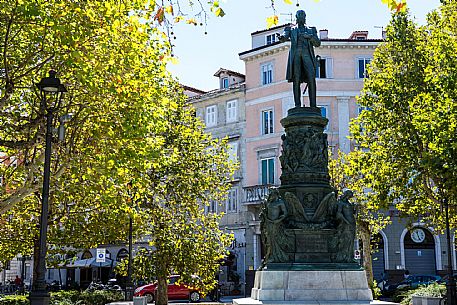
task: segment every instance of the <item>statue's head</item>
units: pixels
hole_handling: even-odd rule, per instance
[[[278,199],[279,199],[280,195],[279,190],[276,188],[271,188],[270,191],[268,199],[268,201],[274,201]]]
[[[296,14],[296,18],[297,24],[302,24],[302,25],[306,23],[306,15],[305,11],[301,10],[298,10]]]

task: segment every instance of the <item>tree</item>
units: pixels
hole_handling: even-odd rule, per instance
[[[423,222],[428,222],[438,230],[443,228],[443,204],[454,204],[457,192],[457,146],[456,142],[457,126],[457,90],[455,85],[457,78],[456,61],[455,54],[457,50],[456,32],[457,26],[457,3],[453,1],[444,1],[439,9],[429,14],[426,26],[419,27],[410,20],[407,13],[395,13],[388,28],[386,41],[377,48],[359,102],[362,106],[369,107],[352,123],[351,130],[354,138],[363,150],[367,150],[362,172],[369,183],[374,199],[385,204],[394,204],[403,215],[419,217]],[[455,212],[452,216],[455,224]]]
[[[167,109],[166,115],[170,123],[154,137],[163,147],[147,174],[148,183],[141,195],[136,195],[147,209],[142,216],[146,221],[147,233],[149,244],[155,248],[151,252],[143,251],[136,256],[136,277],[158,278],[158,291],[155,302],[160,305],[168,303],[167,294],[167,279],[173,272],[181,274],[180,281],[197,287],[206,292],[215,285],[215,273],[219,270],[219,263],[225,256],[231,240],[230,235],[224,233],[219,229],[218,222],[220,215],[212,213],[205,213],[205,207],[212,202],[222,202],[225,198],[234,166],[229,161],[225,145],[218,140],[205,133],[201,122],[192,115],[194,111],[183,98]],[[125,275],[125,265],[122,269]]]
[[[366,157],[365,153],[359,150],[356,150],[346,154],[340,151],[334,157],[329,159],[329,173],[331,177],[331,186],[341,195],[344,189],[350,189],[354,194],[352,201],[356,205],[357,237],[362,241],[363,259],[362,264],[365,270],[368,282],[370,287],[374,287],[373,282],[372,253],[377,250],[372,247],[377,242],[373,240],[377,233],[385,227],[390,221],[390,217],[384,214],[385,206],[374,197],[367,186],[369,183],[362,174],[362,166]]]
[[[45,130],[44,110],[33,85],[51,68],[58,68],[59,76],[69,89],[70,94],[58,110],[59,114],[72,112],[74,116],[68,127],[65,141],[53,144],[48,245],[51,253],[66,253],[70,247],[75,251],[126,238],[129,217],[133,217],[137,234],[150,232],[150,218],[143,216],[160,210],[136,211],[139,201],[129,202],[127,183],[134,181],[140,195],[147,191],[156,192],[148,174],[153,172],[162,173],[161,181],[167,181],[177,163],[187,161],[178,157],[180,150],[193,149],[195,154],[205,154],[208,145],[213,147],[214,155],[197,161],[214,163],[228,158],[221,143],[199,136],[202,131],[190,110],[184,110],[182,89],[165,69],[171,52],[166,37],[156,26],[156,20],[149,18],[158,6],[148,6],[149,1],[68,1],[18,1],[0,4],[1,35],[0,122],[0,150],[3,154],[0,174],[4,179],[0,191],[0,261],[7,261],[19,253],[31,254],[38,238],[38,224]],[[208,185],[220,187],[222,193],[227,178],[222,174],[231,170],[229,166],[219,167],[211,171],[186,173],[184,168],[174,183],[183,189],[196,193]],[[220,248],[213,241],[225,245],[225,235],[214,234],[206,237],[207,246],[198,245],[202,238],[196,238],[197,247],[214,247],[216,253]],[[211,224],[210,218],[201,220],[195,211],[193,232],[204,231],[201,225]],[[203,170],[207,164],[200,163],[193,171]],[[177,213],[178,206],[195,203],[187,203],[169,201],[178,204],[173,212]],[[169,138],[164,137],[169,133],[174,135]],[[162,157],[165,151],[168,158]],[[183,200],[189,199],[181,194]]]

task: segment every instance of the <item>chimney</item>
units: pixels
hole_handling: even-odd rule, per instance
[[[319,35],[321,40],[324,39],[328,39],[328,30],[326,29],[322,29],[324,30],[319,30]]]

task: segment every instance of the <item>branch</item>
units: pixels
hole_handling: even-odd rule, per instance
[[[3,57],[3,61],[5,77],[5,95],[1,98],[0,103],[0,107],[3,107],[3,105],[9,98],[11,94],[13,88],[13,84],[10,79],[9,74],[7,56],[7,48],[11,26],[13,22],[14,12],[17,6],[17,0],[16,3],[11,15],[8,21],[6,28],[6,30],[4,42]]]

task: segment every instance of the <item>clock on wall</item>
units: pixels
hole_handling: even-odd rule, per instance
[[[424,241],[425,239],[425,233],[423,229],[419,228],[416,228],[411,231],[411,237],[412,241],[416,243],[420,243]]]

